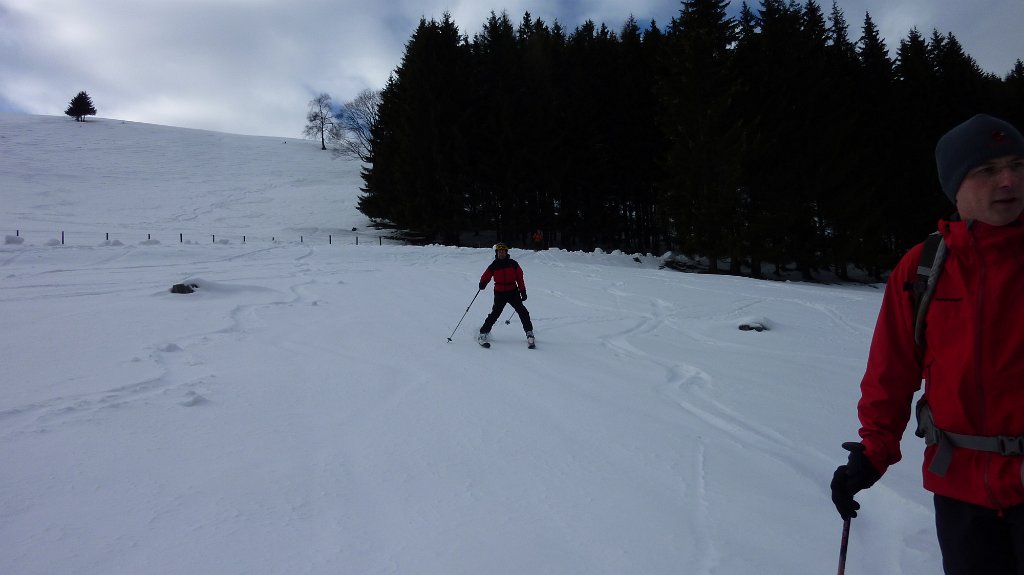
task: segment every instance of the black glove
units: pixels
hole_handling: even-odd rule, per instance
[[[486,282],[480,282],[479,285],[479,290],[481,290],[481,291],[485,289],[487,284]]]
[[[521,301],[526,301],[527,299],[527,293],[524,291],[520,291]]]
[[[864,454],[864,444],[857,442],[847,442],[842,444],[842,447],[850,452],[847,464],[838,467],[835,472],[831,483],[832,499],[840,515],[844,520],[855,517],[860,506],[853,498],[856,493],[873,485],[881,476]]]

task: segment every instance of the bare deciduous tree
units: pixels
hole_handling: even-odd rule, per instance
[[[338,128],[334,135],[339,144],[334,153],[339,156],[357,158],[365,162],[370,162],[372,155],[372,129],[376,127],[379,121],[379,110],[381,102],[381,90],[365,89],[359,93],[355,99],[344,104],[335,116]]]
[[[311,139],[321,139],[322,150],[327,150],[326,141],[330,139],[336,139],[337,126],[332,108],[332,103],[330,95],[326,93],[322,93],[309,102],[309,109],[307,115],[307,124],[304,129],[303,134]]]

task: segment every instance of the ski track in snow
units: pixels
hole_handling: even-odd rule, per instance
[[[648,301],[649,311],[641,314],[632,327],[618,333],[601,336],[599,341],[613,353],[654,364],[666,371],[666,380],[660,388],[664,395],[688,413],[706,424],[700,427],[702,437],[716,432],[725,439],[745,449],[754,449],[783,463],[811,482],[818,480],[821,466],[826,465],[828,460],[820,454],[806,449],[781,435],[772,428],[755,424],[749,416],[739,413],[712,397],[715,385],[713,377],[696,366],[684,363],[668,363],[643,351],[630,343],[631,339],[667,330],[676,331],[673,325],[693,323],[693,318],[679,317],[682,312],[674,306],[656,297]],[[822,313],[832,324],[850,333],[863,333],[864,328],[857,328],[833,307],[798,299],[786,298],[787,302],[798,304]],[[778,302],[765,298],[746,301],[740,299],[721,314],[702,315],[700,319],[706,322],[734,319],[742,316],[744,311],[756,306],[772,306]],[[688,337],[701,345],[739,347],[734,344],[698,335],[692,330],[686,330]],[[637,294],[625,292],[615,286],[607,290],[614,296],[635,304],[645,299]],[[697,506],[708,507],[708,501],[697,501]],[[705,449],[708,440],[701,438],[701,450]],[[690,478],[695,484],[700,482],[698,478]],[[709,549],[709,554],[714,555],[716,550]]]
[[[141,401],[152,403],[154,399],[171,397],[170,401],[190,408],[209,401],[193,389],[205,385],[217,377],[212,373],[194,374],[204,364],[189,349],[208,348],[215,337],[226,337],[237,340],[244,338],[266,326],[259,319],[260,309],[303,302],[302,290],[317,281],[304,279],[289,286],[291,299],[235,305],[228,313],[228,325],[183,339],[154,346],[148,354],[149,360],[162,372],[159,376],[85,395],[60,397],[0,411],[0,421],[18,421],[18,425],[6,433],[15,434],[48,431],[53,425],[102,419],[102,415],[97,415],[101,410],[119,408]],[[137,291],[138,287],[133,285],[96,289],[91,282],[85,282],[79,291],[68,283],[24,284],[18,288],[29,293],[43,288],[60,287],[67,298],[69,286],[73,296],[112,296]],[[40,274],[72,275],[82,271],[122,272],[165,267],[158,265],[137,265],[120,268],[103,266],[129,255],[123,251],[118,256],[97,259],[96,267],[85,265],[80,268],[47,271]],[[213,262],[242,260],[276,248],[271,247],[258,249],[217,260],[191,262],[189,266],[198,266]],[[8,298],[7,301],[35,301],[52,296],[38,295]],[[312,255],[312,249],[294,259],[299,262]],[[300,278],[303,271],[300,266],[294,277]]]
[[[158,400],[176,402],[189,407],[201,404],[205,399],[193,389],[207,386],[217,376],[210,374],[182,381],[180,371],[190,371],[198,365],[183,349],[175,344],[168,344],[152,351],[149,359],[163,370],[163,374],[157,377],[89,394],[60,397],[0,411],[0,421],[7,423],[4,438],[9,439],[25,433],[47,433],[55,426],[103,421],[103,410],[124,408],[138,402],[151,403]]]

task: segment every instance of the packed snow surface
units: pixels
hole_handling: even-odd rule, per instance
[[[681,273],[659,268],[662,255],[511,250],[524,271],[539,347],[528,351],[519,321],[506,308],[485,350],[473,341],[493,298],[476,283],[493,256],[490,248],[417,247],[383,239],[357,210],[359,163],[334,159],[314,142],[221,134],[93,118],[81,124],[67,118],[0,114],[0,401],[0,572],[7,574],[328,574],[785,575],[835,572],[842,524],[829,498],[828,480],[846,455],[839,444],[857,438],[856,399],[881,292],[878,285],[819,285]],[[847,574],[940,573],[929,494],[920,488],[921,443],[907,432],[902,462],[859,498],[864,508],[852,525]],[[199,286],[193,294],[171,294],[177,282]],[[752,321],[766,325],[764,332],[737,328]]]

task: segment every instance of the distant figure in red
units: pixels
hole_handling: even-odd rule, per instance
[[[535,250],[539,250],[543,249],[543,235],[542,231],[538,228],[532,235],[532,239],[533,245]]]

